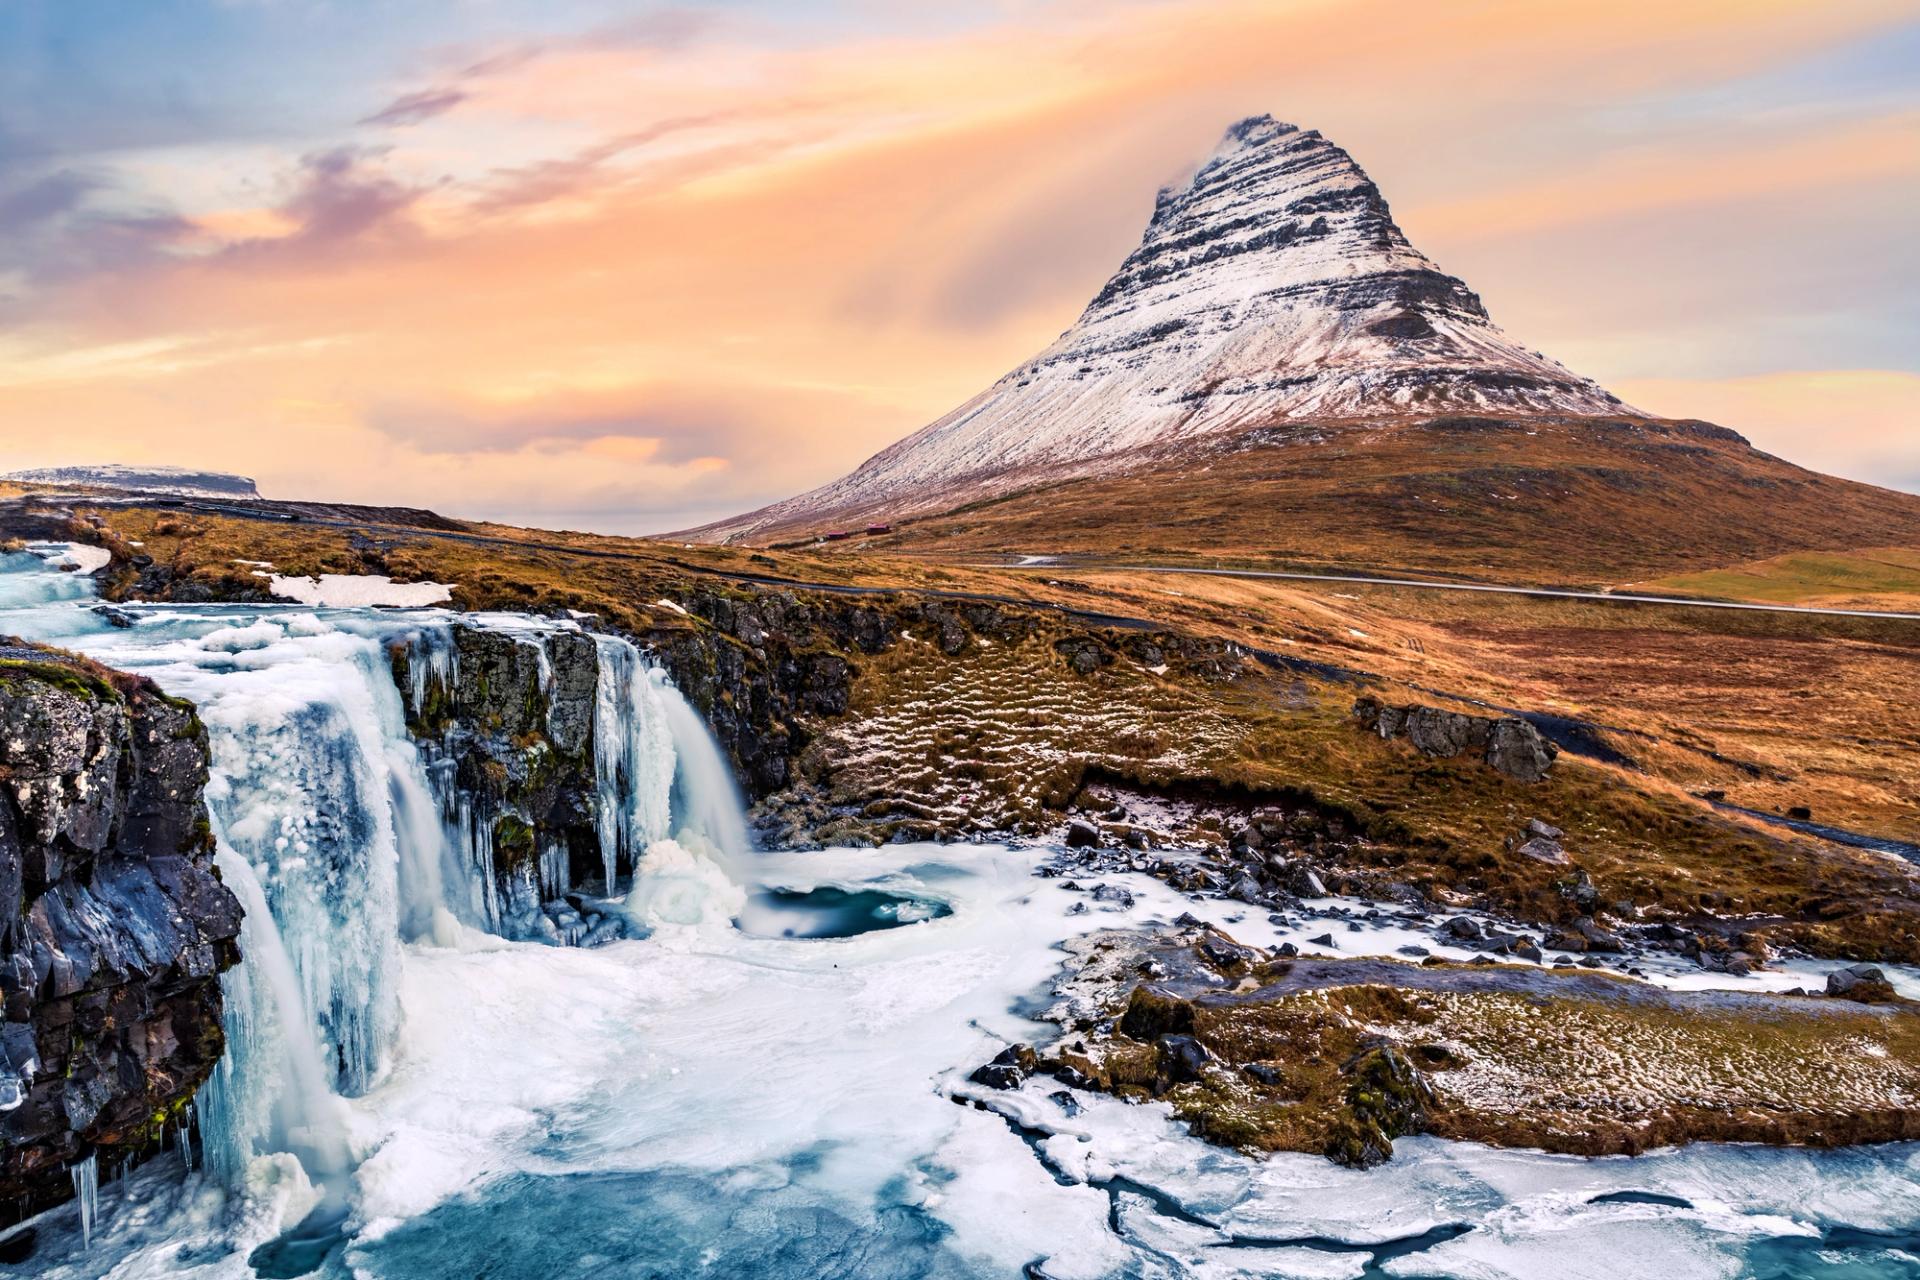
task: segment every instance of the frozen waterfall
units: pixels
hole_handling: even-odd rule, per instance
[[[464,621],[440,610],[317,609],[293,606],[152,606],[132,609],[134,625],[121,628],[94,614],[86,578],[51,570],[41,557],[0,555],[0,632],[56,643],[155,680],[167,692],[194,700],[209,731],[213,773],[207,789],[222,875],[246,907],[241,964],[224,977],[229,1052],[200,1099],[201,1131],[207,1164],[236,1184],[256,1156],[290,1152],[316,1183],[344,1174],[352,1163],[340,1099],[368,1092],[387,1071],[400,1029],[399,987],[408,942],[459,947],[479,931],[500,932],[510,895],[555,899],[572,891],[566,849],[540,847],[525,874],[533,883],[500,883],[494,855],[494,811],[461,789],[444,748],[414,740],[408,717],[444,712],[461,677],[456,626],[498,630],[533,648],[543,694],[554,686],[547,645],[576,624],[494,614]],[[739,798],[721,755],[698,716],[641,652],[622,638],[595,636],[598,667],[592,714],[593,826],[610,897],[621,869],[642,865],[648,849],[674,834],[730,859],[748,848]]]
[[[595,819],[607,890],[613,892],[620,863],[633,864],[639,851],[669,834],[678,742],[670,727],[667,697],[632,644],[614,637],[596,636],[598,668],[594,731],[594,763],[597,786]]]

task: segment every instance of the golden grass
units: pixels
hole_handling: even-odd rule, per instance
[[[1682,423],[1453,419],[1388,424],[1305,424],[1269,435],[1251,434],[1141,458],[1128,475],[1048,483],[934,515],[894,520],[895,532],[873,543],[890,552],[951,558],[986,553],[1071,553],[1117,561],[1393,572],[1509,582],[1601,585],[1718,568],[1794,551],[1920,544],[1920,497],[1810,473],[1726,437]]]

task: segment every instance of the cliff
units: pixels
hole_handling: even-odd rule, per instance
[[[191,705],[165,696],[150,684],[61,653],[0,641],[0,968],[0,1203],[9,1217],[28,1215],[73,1194],[72,1166],[95,1157],[110,1165],[140,1159],[184,1123],[187,1105],[225,1051],[219,974],[235,963],[242,909],[213,869],[213,842],[201,797],[208,774],[207,736]]]

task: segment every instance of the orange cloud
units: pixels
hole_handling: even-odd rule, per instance
[[[695,42],[618,40],[506,57],[449,85],[402,85],[366,110],[382,150],[323,149],[287,157],[206,205],[191,253],[106,267],[41,289],[0,356],[0,464],[23,465],[90,458],[232,466],[284,493],[439,505],[455,512],[645,531],[723,514],[824,480],[960,401],[1062,330],[1137,238],[1158,183],[1179,176],[1235,116],[1266,109],[1323,129],[1366,163],[1435,257],[1478,239],[1848,182],[1864,190],[1914,174],[1911,114],[1722,136],[1652,135],[1630,148],[1598,141],[1590,114],[1653,93],[1750,73],[1911,16],[1896,0],[1807,5],[1780,0],[1391,3],[1385,0],[1050,6],[953,35],[786,47],[730,26]],[[1529,314],[1564,317],[1552,283],[1518,271],[1489,285],[1514,304],[1499,317],[1530,341]],[[1665,409],[1661,388],[1617,387],[1631,401]],[[1636,263],[1619,262],[1618,289],[1633,288]],[[165,181],[165,157],[141,170]]]

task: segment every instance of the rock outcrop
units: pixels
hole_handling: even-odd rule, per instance
[[[1465,754],[1477,755],[1493,770],[1525,783],[1544,780],[1559,749],[1531,724],[1517,716],[1483,717],[1417,704],[1393,707],[1369,696],[1356,700],[1352,713],[1361,726],[1387,741],[1403,737],[1426,756],[1450,759]]]
[[[461,623],[452,628],[453,652],[444,671],[411,669],[423,656],[400,644],[389,651],[412,735],[422,751],[445,817],[460,834],[473,861],[484,863],[483,898],[494,925],[509,936],[581,941],[587,922],[567,896],[577,886],[607,888],[596,820],[595,712],[601,674],[594,636],[578,631],[509,632]],[[618,870],[631,873],[630,858]]]
[[[225,1052],[219,974],[236,962],[242,908],[214,871],[212,838],[202,799],[208,768],[207,737],[191,705],[166,697],[150,684],[57,652],[0,642],[0,982],[5,1021],[0,1026],[0,1205],[8,1216],[29,1214],[74,1194],[69,1168],[93,1156],[110,1165],[139,1159],[184,1124],[187,1105]]]
[[[1564,968],[1373,959],[1300,959],[1254,951],[1196,923],[1172,934],[1107,931],[1076,940],[1049,1017],[1066,1029],[1062,1042],[1036,1057],[1037,1068],[1073,1086],[1165,1101],[1200,1137],[1251,1151],[1311,1151],[1362,1168],[1391,1158],[1394,1138],[1415,1133],[1576,1154],[1630,1154],[1699,1140],[1830,1146],[1920,1138],[1920,1011],[1889,993],[1877,1003],[1753,992],[1669,990],[1621,976]]]

